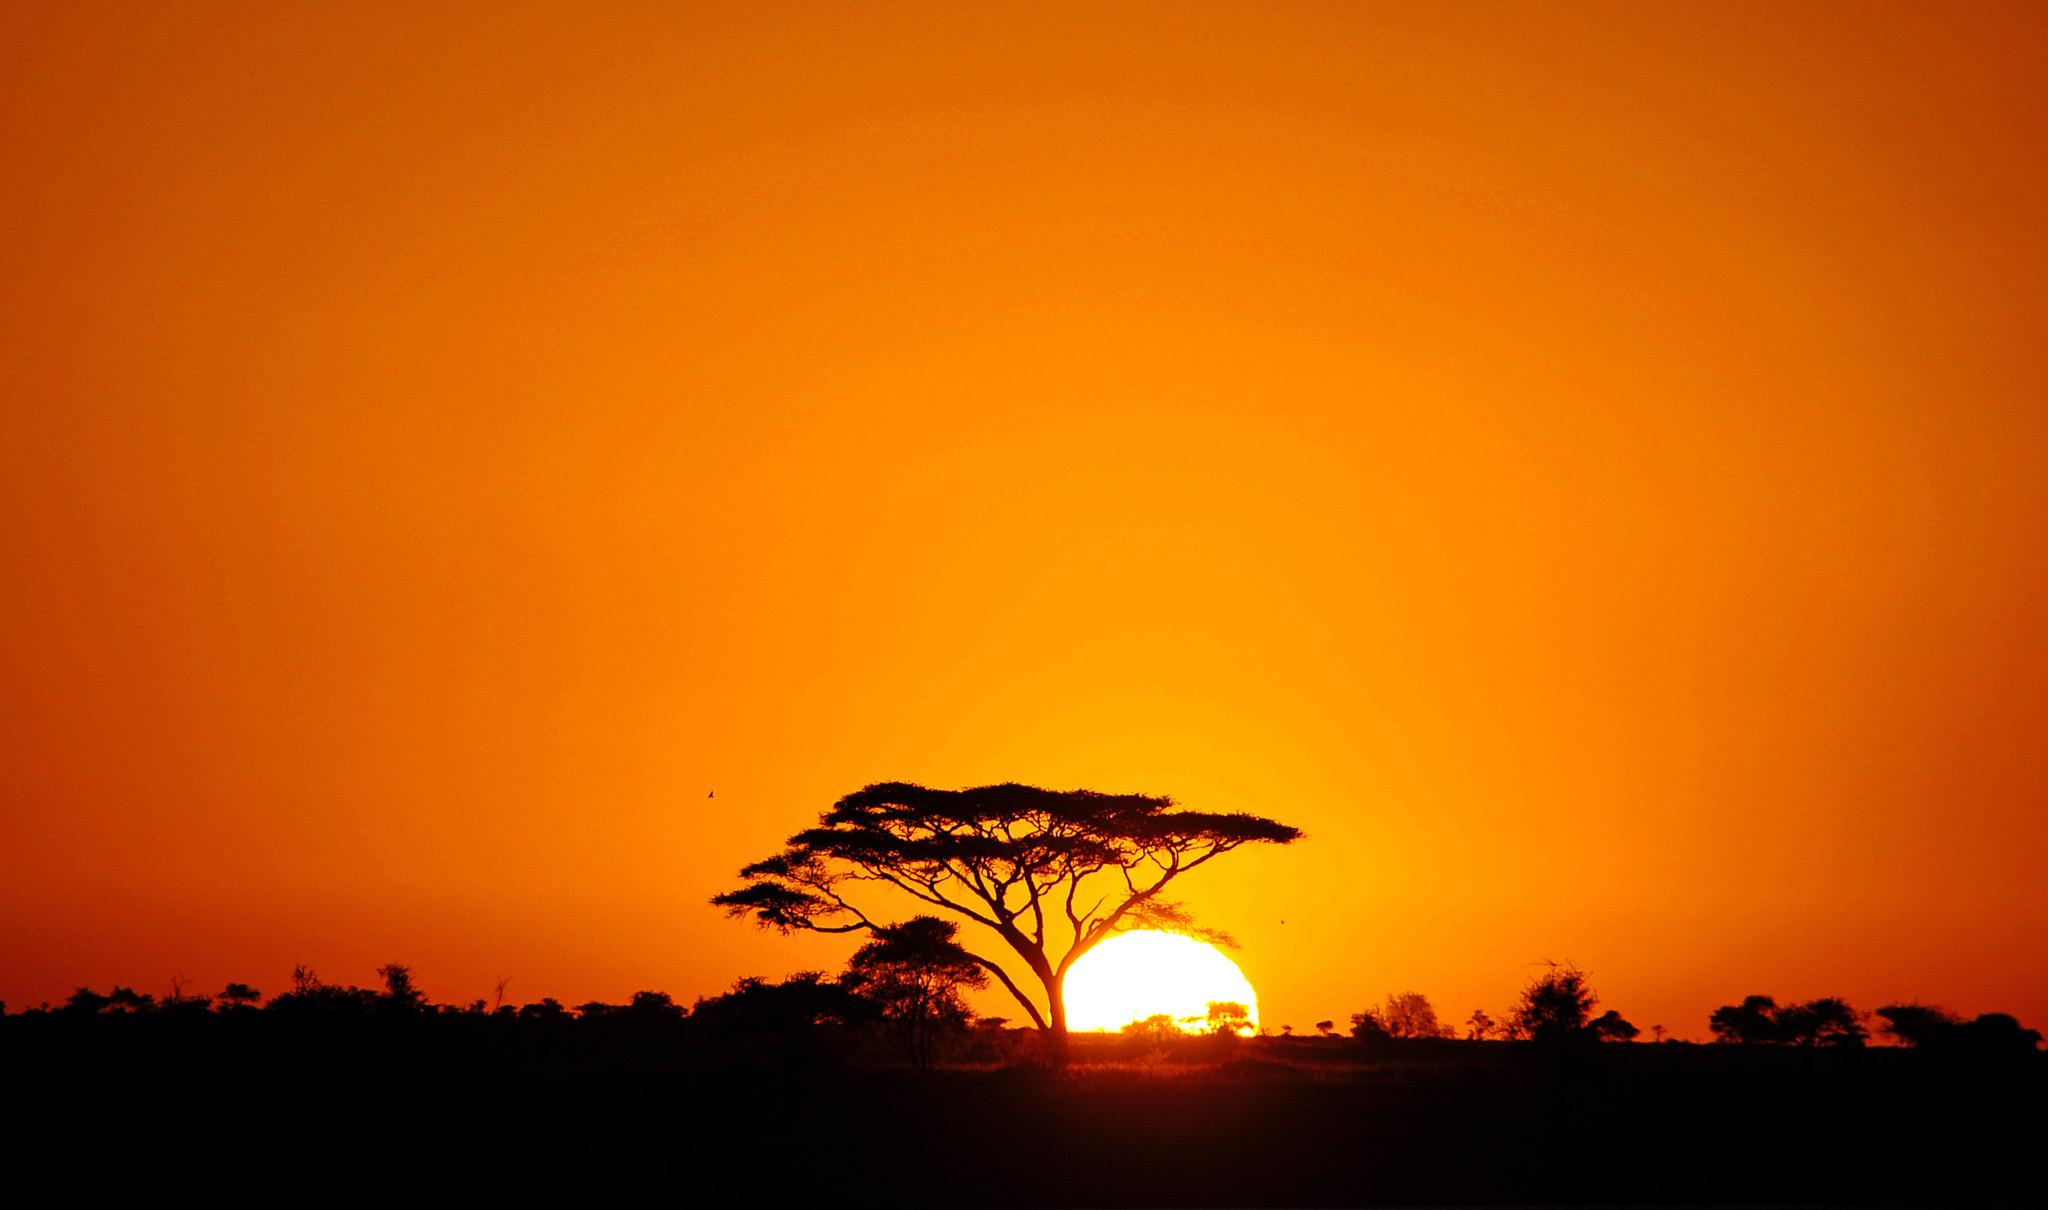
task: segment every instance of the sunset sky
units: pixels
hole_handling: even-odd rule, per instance
[[[1394,990],[1424,991],[1447,1019],[1504,1009],[1544,959],[1571,960],[1635,1023],[1703,1037],[1708,1010],[1750,992],[2008,1011],[2048,1028],[2048,567],[2048,17],[2039,5],[1045,5],[250,6],[10,4],[0,19],[0,995],[11,1011],[91,985],[283,988],[295,962],[355,983],[400,960],[435,999],[614,999],[658,987],[687,1002],[744,976],[840,965],[853,940],[764,934],[705,902],[841,794],[878,780],[1142,791],[1297,824],[1306,840],[1225,857],[1185,884],[1203,921],[1236,935],[1268,1025],[1339,1019]]]

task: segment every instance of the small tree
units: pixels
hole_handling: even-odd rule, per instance
[[[2007,1013],[1994,1012],[1982,1014],[1961,1026],[1960,1031],[1968,1048],[1984,1053],[1995,1054],[2031,1054],[2040,1048],[2044,1037],[2039,1031],[2023,1027],[2015,1017]]]
[[[1583,972],[1568,964],[1551,964],[1549,970],[1526,987],[1513,1014],[1513,1024],[1523,1036],[1540,1043],[1553,1043],[1587,1039],[1592,1007],[1599,1002]]]
[[[1618,1042],[1630,1042],[1640,1035],[1640,1029],[1620,1016],[1617,1011],[1610,1009],[1588,1023],[1587,1030],[1592,1036],[1601,1041]]]
[[[1773,997],[1763,995],[1746,996],[1740,1004],[1722,1006],[1713,1010],[1709,1018],[1710,1030],[1718,1042],[1745,1045],[1768,1044],[1779,1041],[1777,1014],[1779,1009]]]
[[[1334,1021],[1326,1019],[1315,1022],[1314,1027],[1320,1037],[1329,1038],[1334,1036],[1335,1028]]]
[[[1426,996],[1413,991],[1389,994],[1379,1016],[1386,1033],[1395,1038],[1434,1038],[1447,1036],[1448,1032],[1439,1022],[1433,1007]]]
[[[875,932],[874,938],[854,954],[849,964],[850,983],[859,994],[873,1001],[915,1068],[922,1071],[930,1068],[938,1036],[964,1027],[970,1015],[961,992],[987,986],[987,973],[955,942],[956,925],[925,914]]]
[[[1252,1028],[1248,1007],[1242,1003],[1233,1001],[1211,1002],[1207,1005],[1205,1022],[1208,1032],[1214,1036],[1240,1037],[1251,1032]]]
[[[1780,1042],[1798,1046],[1862,1047],[1869,1036],[1859,1014],[1839,997],[1827,997],[1796,1005],[1789,1005],[1779,1011],[1776,1020]]]
[[[1351,1037],[1358,1041],[1368,1043],[1383,1041],[1391,1036],[1378,1009],[1369,1008],[1361,1012],[1352,1014],[1349,1018]]]
[[[1473,1041],[1483,1041],[1494,1035],[1496,1027],[1493,1018],[1482,1009],[1474,1009],[1466,1024],[1467,1026],[1466,1039]]]
[[[225,1012],[243,1011],[255,1007],[261,998],[261,992],[249,985],[238,982],[229,982],[217,997],[219,1010]]]
[[[394,963],[379,967],[376,972],[384,982],[385,990],[381,998],[382,1006],[392,1011],[405,1012],[417,1011],[425,1002],[425,996],[413,983],[412,974],[408,966]]]
[[[97,1015],[108,1007],[111,999],[87,987],[80,987],[66,1000],[62,1011],[71,1016],[89,1017]]]

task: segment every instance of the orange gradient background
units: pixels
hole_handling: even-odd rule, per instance
[[[0,576],[0,995],[15,1009],[92,984],[282,987],[294,962],[349,982],[401,960],[436,999],[620,999],[646,986],[689,1000],[742,976],[838,965],[851,941],[763,935],[704,902],[838,795],[878,779],[1140,790],[1297,823],[1308,840],[1221,861],[1188,885],[1205,921],[1236,934],[1269,1023],[1307,1026],[1412,987],[1452,1019],[1505,1007],[1542,958],[1575,960],[1627,1017],[1698,1037],[1711,1007],[1751,992],[2011,1011],[2046,1027],[2048,668],[2048,340],[2048,21],[2038,6],[610,6],[606,8],[11,5],[0,16]]]

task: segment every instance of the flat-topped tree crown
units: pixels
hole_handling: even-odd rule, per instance
[[[957,790],[933,789],[906,783],[880,783],[845,796],[820,816],[818,825],[792,835],[785,851],[742,868],[743,886],[713,899],[735,916],[752,916],[763,926],[824,932],[879,931],[890,923],[873,913],[872,893],[886,888],[979,925],[1005,942],[1043,988],[1044,1008],[995,960],[969,950],[967,955],[998,978],[1049,1036],[1053,1057],[1063,1056],[1065,1039],[1064,976],[1075,960],[1112,933],[1135,927],[1162,927],[1228,940],[1196,926],[1182,906],[1160,895],[1171,881],[1226,852],[1251,843],[1287,844],[1301,837],[1298,829],[1254,814],[1182,810],[1165,796],[1051,790],[1011,783]]]

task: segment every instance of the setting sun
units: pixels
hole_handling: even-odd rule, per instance
[[[1258,1027],[1258,1008],[1255,990],[1233,961],[1214,946],[1183,934],[1146,930],[1123,933],[1098,945],[1077,961],[1067,976],[1066,989],[1070,1028],[1082,1031],[1115,1031],[1132,1022],[1162,1014],[1172,1017],[1181,1029],[1194,1029],[1205,1019],[1211,1002],[1243,1003],[1252,1029]]]

